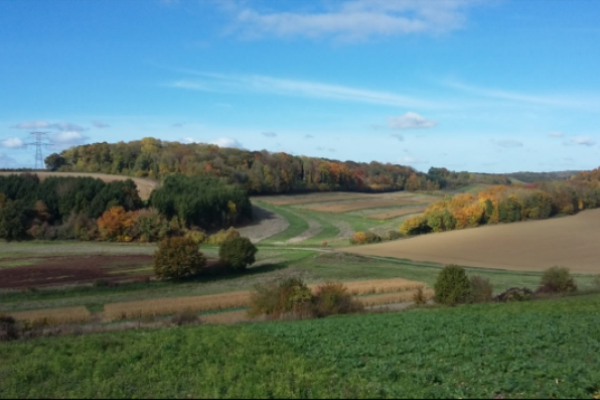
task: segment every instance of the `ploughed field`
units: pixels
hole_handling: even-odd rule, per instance
[[[42,181],[48,177],[56,176],[59,177],[89,177],[97,179],[100,179],[105,182],[124,181],[122,180],[132,179],[135,183],[137,187],[139,195],[142,200],[148,200],[152,191],[159,187],[159,182],[150,179],[142,178],[137,178],[118,175],[114,175],[98,173],[86,173],[64,172],[39,172],[35,171],[29,172],[21,172],[17,171],[13,172],[6,171],[0,172],[0,176],[5,175],[3,176],[25,173],[36,174]]]
[[[408,239],[371,245],[343,248],[345,252],[362,255],[390,257],[445,264],[456,264],[464,266],[502,269],[518,271],[541,271],[554,266],[561,266],[570,268],[572,272],[584,274],[600,274],[600,209],[582,211],[577,215],[546,220],[494,225],[449,232],[429,234]]]

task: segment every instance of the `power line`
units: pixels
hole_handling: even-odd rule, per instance
[[[42,152],[42,149],[44,146],[49,147],[53,145],[53,143],[48,141],[50,140],[47,138],[48,132],[33,132],[29,133],[35,137],[35,141],[24,144],[27,145],[36,145],[35,164],[35,168],[36,170],[44,168],[44,160]]]

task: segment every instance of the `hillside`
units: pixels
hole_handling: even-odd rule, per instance
[[[122,142],[111,144],[105,142],[73,147],[58,154],[53,154],[46,158],[48,168],[68,172],[93,172],[159,179],[174,173],[216,176],[241,185],[250,194],[300,193],[310,191],[343,191],[380,192],[402,190],[433,190],[443,188],[454,188],[474,183],[506,184],[508,180],[502,176],[449,171],[444,168],[431,168],[427,175],[408,166],[377,162],[363,163],[293,155],[282,153],[271,153],[267,151],[250,151],[233,148],[223,148],[213,145],[162,141],[152,138],[145,138],[140,141]]]

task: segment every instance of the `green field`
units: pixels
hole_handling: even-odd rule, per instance
[[[107,333],[87,336],[42,338],[29,341],[0,344],[0,397],[164,397],[187,398],[193,397],[334,398],[366,397],[373,398],[599,398],[600,387],[600,331],[597,323],[600,317],[600,295],[521,303],[467,306],[450,309],[418,309],[406,312],[337,317],[320,320],[263,323],[233,326],[206,326]]]

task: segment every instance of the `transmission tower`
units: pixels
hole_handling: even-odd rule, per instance
[[[42,152],[42,147],[48,147],[52,146],[52,144],[47,137],[47,132],[33,132],[29,133],[35,138],[33,142],[25,143],[27,145],[36,145],[35,166],[36,170],[44,168],[44,160]]]

